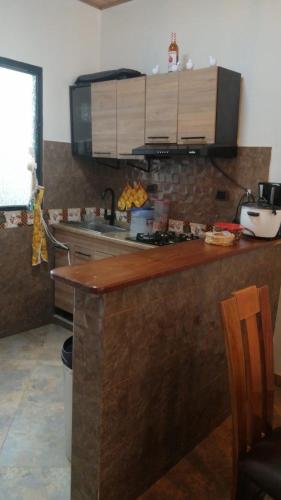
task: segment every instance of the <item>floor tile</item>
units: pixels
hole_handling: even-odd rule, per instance
[[[22,361],[16,362],[16,360],[5,360],[0,365],[0,448],[1,448],[7,435],[7,433],[18,410],[33,370],[37,363],[36,361]]]
[[[69,331],[57,325],[48,325],[0,340],[0,467],[2,471],[8,467],[10,475],[13,467],[24,467],[21,480],[27,480],[30,472],[33,482],[35,477],[30,470],[35,467],[60,467],[69,468],[69,464],[65,456],[64,410],[63,399],[63,368],[60,356],[62,343],[69,335]],[[42,487],[48,487],[43,480]],[[14,480],[18,480],[16,474]]]
[[[70,500],[70,467],[66,468],[50,468],[46,469],[42,468],[29,469],[21,468],[14,468],[0,469],[0,499],[11,500]]]
[[[45,361],[54,361],[61,362],[61,349],[64,342],[67,338],[71,336],[71,332],[58,325],[53,325],[53,327],[48,330],[44,339],[43,347],[39,355],[38,359]]]
[[[35,369],[34,369],[26,386],[26,390],[22,400],[22,407],[31,405],[44,407],[54,403],[62,403],[64,395],[63,384],[63,366],[61,361],[57,364],[52,364],[52,362],[45,362],[43,363],[39,362]]]
[[[44,334],[41,328],[31,331],[30,331],[10,336],[0,340],[0,360],[14,360],[12,359],[22,360],[27,359],[31,360],[38,359],[39,354],[43,347],[44,339]]]
[[[64,410],[63,404],[59,405],[51,405],[47,408],[32,408],[25,407],[20,413],[16,415],[12,423],[5,441],[2,447],[0,455],[0,468],[4,466],[13,467],[36,467],[39,465],[43,467],[65,467],[68,463],[65,454]]]

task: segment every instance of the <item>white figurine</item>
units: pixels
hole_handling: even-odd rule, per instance
[[[180,71],[182,70],[182,62],[180,61],[178,61],[176,67],[178,68],[175,70]]]
[[[155,75],[159,73],[159,71],[160,67],[158,63],[152,70],[152,74]]]
[[[217,62],[216,58],[212,56],[209,56],[209,65],[210,67],[215,66],[216,66]]]
[[[186,63],[186,69],[189,70],[193,69],[194,67],[193,62],[191,58],[189,58]]]

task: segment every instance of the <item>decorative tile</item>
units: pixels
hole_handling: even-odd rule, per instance
[[[158,231],[164,231],[167,229],[163,227],[163,223],[160,221],[153,221],[153,232]]]
[[[67,209],[68,217],[68,221],[81,221],[81,209],[79,208],[69,208]]]
[[[22,224],[21,211],[7,211],[9,212],[4,212],[6,221],[5,225],[7,229],[8,228],[17,227]]]
[[[92,219],[97,215],[104,216],[104,209],[92,207],[83,208],[71,208],[43,209],[44,217],[48,224],[56,224],[61,222],[74,221],[78,221]],[[4,211],[0,213],[0,229],[5,229],[29,225],[33,225],[34,221],[34,216],[33,211]],[[127,217],[122,215],[119,220]]]
[[[181,220],[169,219],[168,227],[169,231],[173,231],[176,233],[182,233],[184,228],[184,221]]]
[[[204,236],[205,233],[207,229],[207,225],[205,224],[196,223],[190,222],[190,225],[191,233],[195,235],[196,236],[200,236],[198,237]]]
[[[123,212],[120,211],[116,211],[116,218],[118,222],[127,223],[128,223],[128,213],[127,211]]]
[[[96,215],[96,210],[98,210],[94,207],[86,207],[84,210],[84,219],[86,220],[90,220],[94,219]]]
[[[26,224],[29,225],[33,225],[34,221],[34,216],[33,212],[29,211],[27,212],[26,213]]]
[[[61,222],[63,219],[63,213],[62,209],[50,209],[48,210],[49,218],[49,223],[52,224]]]

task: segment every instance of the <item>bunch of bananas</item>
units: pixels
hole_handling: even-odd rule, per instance
[[[120,195],[118,202],[118,209],[122,211],[131,209],[132,207],[141,208],[147,200],[148,196],[146,192],[141,183],[142,182],[136,182],[133,188],[128,182]]]

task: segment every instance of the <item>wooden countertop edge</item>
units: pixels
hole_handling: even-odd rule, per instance
[[[243,239],[231,247],[221,247],[207,244],[200,240],[162,247],[132,254],[116,256],[97,261],[93,261],[80,265],[70,266],[58,268],[51,271],[51,276],[55,280],[90,293],[100,295],[143,282],[175,273],[222,259],[264,248],[277,246],[281,245],[281,239],[267,241]]]

